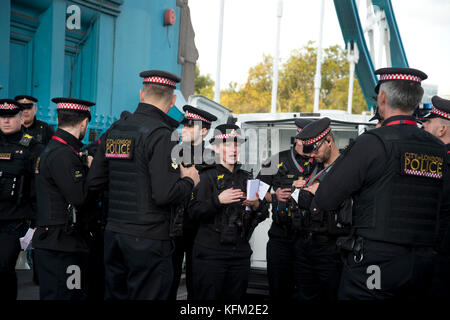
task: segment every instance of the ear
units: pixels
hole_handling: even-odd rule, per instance
[[[378,96],[378,100],[377,100],[379,105],[383,105],[386,104],[386,93],[382,90],[380,88]]]
[[[174,106],[176,101],[177,96],[175,94],[172,96],[171,103],[170,107]]]
[[[140,102],[143,102],[144,100],[144,92],[141,88],[140,90]]]

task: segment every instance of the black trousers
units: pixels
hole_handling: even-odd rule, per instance
[[[65,252],[49,250],[45,249],[35,248],[34,257],[40,283],[40,300],[86,300],[88,296],[88,253],[80,252]]]
[[[250,267],[250,260],[251,252],[223,251],[219,251],[194,244],[193,253],[193,300],[239,300],[243,298],[247,290]]]
[[[95,230],[97,231],[91,232],[92,236],[90,238],[89,249],[90,247],[89,256],[88,267],[89,269],[88,276],[89,295],[88,300],[104,300],[105,282],[104,253],[104,235],[102,230]]]
[[[193,291],[192,282],[192,253],[194,242],[195,236],[195,232],[190,233],[186,233],[181,237],[177,237],[174,241],[174,245],[175,247],[172,259],[173,261],[174,274],[174,278],[170,292],[169,296],[169,300],[173,301],[177,299],[177,293],[181,278],[182,273],[183,261],[185,256],[185,264],[186,268],[185,273],[185,277],[187,293],[187,300],[191,300]]]
[[[434,268],[433,275],[432,284],[429,295],[434,298],[450,298],[450,253],[444,253],[440,252],[435,255],[434,260]]]
[[[290,300],[293,298],[295,286],[296,271],[294,267],[295,263],[299,258],[295,246],[295,238],[289,237],[270,237],[267,243],[266,249],[267,269],[269,288],[269,294],[272,300]]]
[[[13,300],[17,299],[17,279],[15,269],[17,259],[21,249],[19,239],[24,236],[28,229],[28,224],[22,220],[0,221],[0,295],[0,301],[7,300]]]
[[[168,299],[169,294],[173,279],[173,270],[172,261],[173,245],[171,240],[155,240],[135,237],[106,230],[104,234],[105,284],[105,299],[153,300],[164,300]]]
[[[337,296],[340,278],[342,270],[342,262],[336,246],[336,238],[325,235],[311,234],[313,235],[300,235],[295,243],[296,258],[294,264],[295,286],[296,284],[294,299],[299,300],[315,300],[317,299],[330,301],[337,300]]]
[[[349,252],[344,254],[344,259],[343,270],[339,288],[338,299],[349,299],[367,300],[382,299],[420,299],[426,297],[431,287],[433,272],[434,251],[430,248],[419,248],[415,247],[390,244],[376,241],[363,240],[363,253],[362,260],[358,262],[353,253]]]

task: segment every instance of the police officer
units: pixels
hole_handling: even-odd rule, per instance
[[[264,162],[262,169],[258,176],[262,181],[270,185],[275,192],[270,198],[272,205],[272,223],[268,233],[269,239],[267,246],[267,267],[269,286],[269,294],[272,299],[289,300],[293,298],[297,295],[294,291],[298,286],[299,274],[296,267],[299,259],[295,244],[298,238],[296,227],[293,225],[293,219],[292,214],[298,216],[298,207],[296,202],[290,197],[293,190],[293,185],[299,183],[301,177],[309,177],[313,171],[316,164],[313,159],[303,152],[303,146],[302,141],[298,137],[304,127],[312,122],[312,120],[304,119],[296,119],[297,135],[294,143],[290,149],[276,154]],[[299,220],[295,219],[294,224]]]
[[[22,113],[22,104],[10,99],[1,99],[0,104],[0,281],[1,285],[0,292],[0,300],[15,300],[17,296],[17,280],[15,272],[15,266],[20,250],[19,238],[23,237],[29,228],[29,219],[35,219],[36,203],[34,181],[34,175],[35,165],[44,146],[39,143],[21,129]]]
[[[299,238],[296,242],[296,251],[298,255],[298,262],[295,267],[299,277],[297,292],[297,298],[301,300],[323,299],[332,300],[336,299],[342,267],[342,263],[336,245],[337,237],[348,234],[351,217],[351,204],[349,199],[342,210],[334,212],[324,212],[317,209],[314,197],[315,192],[340,155],[339,150],[335,143],[334,137],[330,125],[330,118],[322,118],[306,126],[298,136],[302,140],[303,150],[318,162],[314,172],[304,183],[298,196],[298,205],[302,212],[302,224],[299,230]]]
[[[217,156],[216,164],[202,171],[200,175],[200,183],[194,190],[192,199],[189,203],[189,212],[195,220],[199,221],[199,228],[194,242],[193,255],[193,300],[237,300],[242,298],[246,292],[250,268],[250,257],[252,253],[249,243],[250,236],[258,223],[267,217],[267,206],[256,198],[242,201],[245,197],[247,180],[251,178],[249,173],[241,169],[238,160],[240,145],[246,140],[240,134],[238,126],[231,124],[224,124],[216,127],[214,136],[210,141]]]
[[[54,134],[55,133],[53,129],[50,125],[43,121],[36,119],[37,108],[36,104],[39,100],[34,97],[26,95],[20,95],[15,97],[15,100],[22,104],[24,108],[23,113],[23,121],[24,131],[35,138],[38,141],[46,145]]]
[[[89,108],[96,103],[72,98],[53,98],[52,102],[56,103],[58,124],[58,129],[45,149],[42,154],[36,177],[37,199],[38,210],[36,222],[37,228],[32,240],[35,251],[35,262],[40,282],[40,300],[83,300],[88,298],[88,267],[89,235],[85,225],[88,213],[84,207],[88,193],[85,184],[87,170],[93,158],[88,158],[88,163],[83,163],[79,153],[91,116]]]
[[[444,184],[440,211],[439,216],[439,231],[437,247],[436,248],[437,254],[435,258],[435,269],[432,288],[430,294],[435,297],[450,297],[450,100],[444,99],[435,95],[432,99],[432,110],[423,120],[423,129],[432,134],[439,139],[446,145],[447,153],[446,166],[447,170],[444,176]]]
[[[420,102],[423,95],[421,81],[427,78],[426,74],[416,69],[404,68],[382,68],[374,73],[381,76],[377,86],[379,112],[384,121],[381,127],[367,132],[358,137],[342,158],[338,160],[319,186],[315,196],[319,210],[334,210],[347,198],[353,196],[353,236],[348,242],[339,243],[341,247],[347,250],[339,289],[339,299],[379,299],[413,297],[417,298],[424,295],[430,284],[432,269],[432,253],[436,240],[436,234],[442,187],[443,167],[446,155],[445,146],[439,140],[423,130],[419,129],[415,120],[411,115]]]
[[[183,125],[182,132],[182,142],[181,146],[182,160],[183,164],[187,166],[194,164],[199,172],[207,166],[214,162],[214,158],[212,150],[205,148],[205,143],[204,139],[211,127],[212,122],[216,121],[217,117],[210,113],[186,104],[183,108],[185,112],[184,117],[181,123]],[[176,300],[178,288],[182,272],[183,259],[185,255],[185,280],[188,300],[192,299],[192,251],[194,240],[198,227],[196,223],[190,218],[187,209],[190,197],[186,202],[181,204],[176,210],[175,214],[179,214],[181,219],[172,219],[175,221],[181,221],[178,225],[179,230],[174,230],[174,240],[175,248],[173,256],[174,274],[174,279],[170,294],[170,300]],[[176,224],[173,229],[177,229]]]
[[[173,268],[172,261],[173,245],[169,233],[171,223],[170,218],[173,207],[181,203],[191,196],[194,185],[198,183],[199,178],[195,167],[186,168],[179,164],[170,156],[178,141],[171,141],[172,131],[180,124],[166,114],[176,101],[174,93],[179,77],[171,73],[158,70],[140,72],[144,87],[140,92],[140,102],[134,113],[124,115],[110,127],[101,140],[100,146],[89,174],[89,188],[94,191],[107,187],[109,201],[104,240],[105,278],[105,299],[168,299],[173,277]]]

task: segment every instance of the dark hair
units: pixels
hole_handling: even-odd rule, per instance
[[[152,96],[158,99],[160,99],[169,102],[172,97],[174,93],[174,89],[170,87],[161,85],[150,84],[144,83],[143,88],[144,93],[146,97]]]
[[[424,91],[420,84],[415,82],[407,81],[388,81],[381,84],[380,89],[384,91],[387,97],[387,102],[391,108],[395,109],[399,109],[405,112],[413,112],[418,106],[423,96]]]
[[[63,126],[73,127],[81,123],[84,119],[88,118],[90,121],[90,115],[86,112],[82,112],[71,110],[57,110],[57,112],[58,126],[62,127]]]

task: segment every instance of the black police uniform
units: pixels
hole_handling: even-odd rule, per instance
[[[173,279],[173,269],[172,262],[173,244],[169,236],[170,220],[172,208],[182,202],[192,194],[193,180],[187,177],[181,179],[179,166],[171,157],[172,148],[176,145],[176,141],[171,141],[171,133],[180,124],[155,106],[141,102],[134,113],[125,115],[111,126],[105,134],[90,170],[88,179],[90,190],[97,191],[107,188],[109,201],[104,245],[105,271],[105,299],[167,299]],[[146,83],[169,86],[175,88],[179,78],[172,74],[161,71],[149,71],[140,73]]]
[[[220,203],[218,197],[221,192],[232,187],[236,189],[246,190],[247,180],[251,179],[250,173],[241,169],[239,164],[234,165],[233,173],[220,164],[215,164],[202,171],[200,175],[200,182],[193,192],[192,198],[189,204],[189,213],[199,224],[199,229],[195,238],[193,250],[193,300],[238,300],[244,297],[247,288],[250,266],[250,257],[252,253],[249,243],[249,239],[256,225],[267,217],[267,206],[262,202],[257,212],[252,211],[244,212],[245,208],[241,202],[225,205]],[[221,125],[215,129],[223,133],[227,130],[239,130],[236,125]],[[219,135],[214,135],[216,142],[220,140]],[[238,137],[234,135],[226,139],[235,138],[240,141]]]
[[[35,251],[35,261],[40,284],[40,300],[84,300],[88,298],[88,261],[90,236],[85,224],[88,213],[84,207],[87,197],[87,190],[85,182],[88,169],[81,159],[79,152],[83,145],[81,141],[70,133],[59,128],[43,152],[36,177],[37,198],[38,210],[36,222],[37,228],[32,240]],[[90,119],[89,107],[95,104],[91,102],[69,98],[53,98],[53,102],[57,103],[57,110],[73,110],[83,113]]]
[[[54,129],[50,125],[43,121],[39,120],[35,116],[32,124],[28,127],[23,126],[24,132],[34,137],[37,141],[46,145],[54,134],[55,133]],[[33,107],[35,103],[39,101],[32,96],[20,95],[15,97],[16,102],[17,101],[25,99],[35,102],[33,103],[22,103],[25,109],[29,109]]]
[[[436,249],[437,253],[435,257],[434,268],[434,273],[432,287],[430,291],[430,296],[439,298],[450,297],[450,144],[447,144],[446,171],[444,174],[444,182],[441,206],[439,216],[439,228],[438,241]],[[430,114],[424,117],[423,121],[426,121],[431,118],[439,117],[444,119],[450,121],[450,100],[443,99],[435,95],[432,99],[432,104],[433,106]]]
[[[197,223],[189,217],[188,208],[190,197],[185,202],[179,205],[176,209],[175,215],[178,215],[173,219],[172,230],[175,248],[173,255],[174,279],[168,300],[176,300],[179,285],[182,273],[183,260],[185,256],[185,279],[187,294],[187,299],[191,301],[193,292],[192,283],[192,252],[194,241],[198,228]],[[205,143],[203,140],[202,143],[194,146],[190,143],[181,143],[181,150],[182,162],[184,166],[189,166],[195,164],[196,169],[200,172],[210,165],[214,163],[214,155],[213,151],[205,147]],[[209,130],[212,122],[217,120],[217,117],[207,112],[186,104],[183,108],[185,114],[181,124],[186,126],[201,125]]]
[[[300,259],[296,245],[298,238],[298,227],[292,225],[298,223],[299,211],[296,203],[292,198],[287,202],[278,202],[274,193],[272,196],[272,223],[268,233],[269,237],[266,250],[268,279],[269,283],[269,294],[272,299],[289,300],[295,297],[295,290],[298,285],[299,275],[296,265]],[[270,185],[275,192],[278,188],[290,188],[293,182],[300,177],[309,177],[314,170],[316,163],[312,158],[298,154],[295,150],[295,144],[290,149],[283,151],[278,154],[273,156],[264,162],[263,167],[257,178]],[[301,132],[302,128],[311,122],[311,120],[301,119],[297,119],[296,124],[298,132]],[[272,170],[272,168],[277,168],[274,174],[265,173],[265,170]]]
[[[11,134],[5,134],[0,130],[0,281],[1,285],[0,292],[0,300],[15,300],[17,296],[17,280],[15,272],[15,266],[20,250],[19,238],[23,237],[29,228],[29,220],[35,218],[36,206],[36,200],[34,182],[34,175],[35,165],[44,146],[21,130]],[[0,100],[0,117],[12,116],[18,113],[22,108],[20,104],[12,100]]]
[[[348,199],[342,210],[330,212],[317,209],[313,195],[302,188],[299,193],[298,204],[302,214],[302,223],[299,233],[299,240],[295,243],[299,258],[296,267],[296,271],[299,275],[296,299],[302,300],[311,300],[315,299],[336,300],[342,268],[342,262],[336,246],[337,237],[347,235],[351,221],[351,203]],[[320,146],[324,139],[331,131],[329,118],[324,118],[307,125],[298,136],[303,142],[303,151],[309,153]],[[317,164],[316,169],[306,182],[305,187],[310,186],[317,182],[321,183],[333,166],[335,162],[326,167],[321,163]]]
[[[342,158],[337,161],[314,195],[320,210],[334,210],[348,197],[353,196],[353,232],[355,237],[347,244],[342,242],[342,247],[351,250],[346,253],[339,290],[339,299],[377,299],[401,297],[419,297],[424,295],[429,286],[432,272],[432,250],[436,239],[438,215],[442,191],[442,169],[446,151],[443,145],[438,139],[418,128],[414,117],[398,115],[384,120],[382,127],[365,133],[358,137],[353,145]],[[427,77],[423,74],[410,69],[397,68],[380,70],[384,75],[380,80],[390,76],[389,80],[397,80],[398,76],[413,75],[416,82]]]

